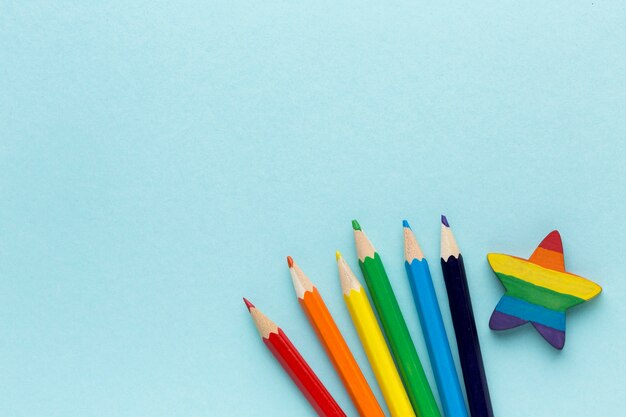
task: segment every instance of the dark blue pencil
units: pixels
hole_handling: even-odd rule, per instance
[[[463,260],[456,242],[445,216],[441,216],[441,263],[449,301],[450,310],[456,337],[459,355],[471,417],[494,417],[480,347]]]

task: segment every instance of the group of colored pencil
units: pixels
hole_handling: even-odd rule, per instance
[[[363,287],[340,253],[336,253],[340,281],[346,305],[391,415],[391,417],[492,417],[493,415],[462,256],[446,218],[441,216],[441,262],[469,408],[468,414],[457,371],[455,366],[427,261],[407,221],[403,222],[405,251],[405,266],[418,313],[443,411],[441,413],[430,386],[380,256],[355,219],[352,223],[359,264],[375,308],[373,308]],[[384,413],[317,289],[291,257],[286,257],[298,300],[361,417],[384,417]],[[321,416],[346,416],[343,411],[298,351],[280,328],[244,298],[247,307],[264,342],[316,411]]]

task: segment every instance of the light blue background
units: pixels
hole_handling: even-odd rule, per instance
[[[245,295],[282,326],[350,416],[356,414],[296,301],[284,257],[291,253],[319,287],[365,374],[382,398],[343,304],[333,253],[339,248],[356,270],[350,220],[356,216],[380,251],[422,358],[427,357],[402,264],[401,219],[409,219],[429,259],[447,325],[451,328],[438,257],[440,212],[447,213],[465,257],[495,411],[498,417],[622,415],[625,398],[626,307],[624,303],[626,100],[626,7],[624,1],[391,2],[167,2],[3,1],[0,9],[0,415],[9,417],[138,416],[313,416],[313,412],[263,346],[240,299]],[[555,227],[563,233],[567,269],[602,284],[602,296],[568,313],[567,346],[559,354],[529,327],[497,334],[488,330],[488,317],[503,291],[484,258],[490,250],[525,256]]]

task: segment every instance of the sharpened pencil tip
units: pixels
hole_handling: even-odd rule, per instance
[[[446,216],[442,214],[441,216],[441,220],[442,224],[446,226],[446,227],[450,227],[448,222]]]
[[[291,256],[287,256],[287,261],[289,268],[292,268],[294,263],[293,258]]]
[[[353,230],[358,231],[356,230],[360,231],[361,229],[361,227],[357,220],[355,219],[356,220],[352,220],[352,224]]]
[[[255,306],[248,300],[244,297],[243,296],[243,300],[245,304],[249,311],[253,308],[255,308]]]
[[[411,228],[407,220],[403,220],[403,227],[406,228],[411,229]]]
[[[342,255],[340,251],[336,251],[336,258],[337,262],[341,257],[342,259]]]

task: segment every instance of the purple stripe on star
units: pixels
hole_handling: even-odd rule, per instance
[[[492,330],[504,330],[516,327],[526,323],[527,321],[514,316],[509,315],[496,310],[493,313],[490,319],[489,326]]]
[[[547,341],[554,347],[559,350],[563,348],[565,341],[565,332],[549,327],[543,325],[535,322],[531,322],[536,329],[544,338]]]

